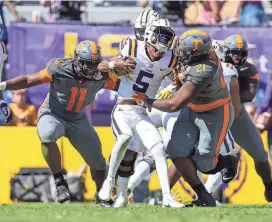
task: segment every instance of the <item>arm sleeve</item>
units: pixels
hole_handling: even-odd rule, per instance
[[[46,68],[45,68],[40,71],[39,72],[41,81],[44,83],[49,83],[53,81],[53,76],[56,71],[56,64],[55,60],[52,60],[47,63]]]

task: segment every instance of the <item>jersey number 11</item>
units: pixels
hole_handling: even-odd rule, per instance
[[[77,97],[79,92],[80,95],[76,106],[75,112],[80,112],[85,100],[85,98],[87,94],[87,89],[85,88],[72,87],[71,89],[71,93],[70,98],[67,105],[66,110],[71,111],[72,111],[73,108]]]

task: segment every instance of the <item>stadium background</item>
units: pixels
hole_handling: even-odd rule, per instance
[[[133,34],[133,27],[126,22],[118,23],[121,13],[123,20],[133,21],[137,15],[142,9],[138,7],[94,7],[89,10],[85,19],[97,24],[88,25],[55,24],[11,23],[8,28],[9,34],[7,77],[11,78],[22,74],[35,72],[42,69],[51,58],[60,57],[68,57],[72,55],[75,44],[84,39],[91,39],[97,42],[102,48],[102,55],[106,58],[117,54],[119,41],[125,37]],[[0,189],[0,203],[10,203],[10,179],[22,167],[47,167],[41,155],[39,141],[35,127],[6,127],[0,127],[0,174],[1,178]],[[239,33],[248,41],[250,48],[249,58],[256,65],[260,73],[260,88],[254,103],[261,104],[267,80],[272,73],[272,65],[268,62],[272,60],[271,47],[272,30],[268,27],[251,28],[229,27],[223,26],[221,27],[196,27],[206,30],[215,40],[224,40],[228,35]],[[256,175],[252,159],[243,151],[238,177],[225,190],[226,196],[230,198],[230,202],[236,204],[254,204],[265,203],[263,195],[264,190],[260,178]],[[110,112],[116,100],[116,93],[108,91],[101,90],[97,96],[96,107],[92,112],[91,118],[101,139],[103,148],[103,153],[108,159],[114,142],[110,127]],[[62,165],[68,171],[77,171],[83,161],[66,139],[60,139],[59,143],[62,155]],[[39,108],[47,92],[48,84],[28,89],[28,102]],[[17,11],[22,10],[22,14],[30,21],[34,11],[44,10],[37,6],[20,6]],[[174,189],[186,198],[190,198],[191,191],[184,182],[180,181]],[[86,183],[87,187],[86,198],[92,199],[95,191],[94,184],[91,180],[88,172]],[[154,173],[150,182],[149,187],[154,190],[159,189],[158,181]],[[174,26],[177,36],[189,27]],[[267,151],[267,131],[262,135]],[[192,12],[188,12],[193,19],[194,7]],[[112,24],[98,24],[98,23],[110,23]]]

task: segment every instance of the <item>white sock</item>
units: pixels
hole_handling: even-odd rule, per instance
[[[155,145],[150,151],[154,158],[156,167],[157,173],[160,183],[163,195],[170,195],[170,185],[168,172],[168,168],[166,160],[164,153],[164,148],[162,143],[159,143]]]
[[[223,183],[222,179],[222,175],[221,172],[216,173],[218,174],[213,175],[209,175],[207,180],[205,184],[205,187],[208,192],[211,193],[215,192]]]
[[[127,193],[129,178],[131,177],[122,177],[118,176],[117,184],[118,182],[117,191],[117,196],[116,194],[117,198],[119,196],[127,197]]]
[[[135,169],[134,174],[130,177],[128,185],[128,189],[130,189],[132,191],[139,185],[142,180],[150,174],[150,165],[145,161],[140,161],[137,165]]]
[[[131,136],[125,135],[124,134],[119,136],[112,150],[111,155],[109,166],[108,175],[107,179],[111,179],[115,178],[118,168],[120,165],[120,164],[124,157],[126,151],[131,141]]]

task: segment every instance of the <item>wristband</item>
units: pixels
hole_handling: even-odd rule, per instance
[[[7,85],[5,81],[3,82],[1,82],[0,85],[0,90],[5,90],[6,89],[6,85]]]
[[[110,61],[108,65],[109,65],[109,69],[114,69],[115,67],[115,61]]]

